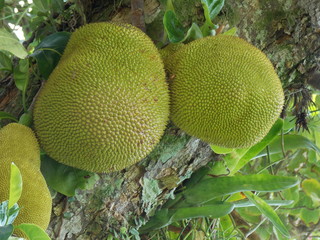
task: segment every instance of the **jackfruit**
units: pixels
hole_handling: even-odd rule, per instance
[[[173,66],[169,65],[172,63],[174,63],[175,62],[171,59],[175,56],[175,54],[178,50],[184,46],[184,44],[182,43],[169,43],[168,45],[163,48],[159,50],[159,52],[163,61],[165,69],[168,71],[170,71]]]
[[[36,224],[45,230],[48,226],[50,220],[52,201],[50,193],[45,181],[40,171],[40,152],[37,140],[31,129],[21,124],[12,123],[7,125],[0,130],[0,202],[8,200],[9,196],[10,179],[11,163],[13,162],[17,165],[21,172],[23,185],[22,188],[22,193],[18,203],[19,207],[21,208],[14,224],[18,225],[21,223],[31,223]]]
[[[169,116],[169,92],[165,77],[164,67],[159,53],[150,38],[137,28],[127,24],[105,23],[93,23],[81,27],[73,33],[59,62],[41,91],[36,101],[34,111],[34,119],[35,129],[41,145],[48,155],[61,163],[82,169],[95,172],[109,172],[123,169],[139,161],[149,153],[159,141],[165,129]]]
[[[284,95],[281,83],[271,63],[264,53],[241,38],[223,35],[216,35],[196,40],[179,49],[166,64],[172,66],[169,70],[171,77],[170,85],[171,99],[171,119],[176,125],[189,134],[209,143],[226,148],[243,148],[252,146],[259,141],[266,135],[281,112],[284,101]]]

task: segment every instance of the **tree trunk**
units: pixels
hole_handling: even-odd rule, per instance
[[[218,161],[220,157],[214,154],[207,144],[189,136],[169,123],[167,131],[156,149],[145,159],[139,163],[122,171],[109,174],[99,174],[99,179],[92,190],[78,191],[75,197],[67,198],[59,194],[55,196],[51,223],[48,231],[53,239],[104,239],[110,234],[114,235],[120,232],[133,235],[140,224],[144,223],[150,214],[168,198],[172,195],[177,185],[189,177],[195,170],[211,161]],[[312,79],[316,82],[320,80],[317,74],[320,69],[320,2],[316,0],[242,0],[226,0],[225,8],[215,21],[219,24],[224,25],[226,29],[236,26],[238,35],[264,51],[273,63],[282,81],[287,95],[290,91],[292,84],[298,83],[303,85]],[[147,32],[157,44],[163,37],[162,17],[164,9],[157,0],[145,0],[144,7],[144,15]],[[120,9],[114,11],[114,6],[108,5],[106,9],[98,9],[99,4],[82,0],[83,8],[87,10],[87,21],[97,21],[106,20],[105,12],[112,13],[114,21],[131,22],[130,8],[128,1],[123,1]],[[174,5],[182,23],[187,26],[193,21],[202,22],[203,18],[200,0],[175,0]],[[20,109],[13,111],[16,107],[12,106],[17,100],[17,93],[11,90],[11,98],[2,98],[0,102],[0,108],[18,114]]]

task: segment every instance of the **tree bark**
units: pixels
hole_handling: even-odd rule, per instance
[[[138,227],[145,222],[148,218],[173,192],[178,184],[190,177],[195,170],[211,161],[219,161],[219,156],[215,155],[207,144],[195,138],[190,137],[170,123],[165,134],[157,148],[145,159],[139,163],[122,171],[109,174],[99,174],[99,179],[92,189],[77,192],[76,196],[68,198],[59,194],[55,196],[51,223],[48,231],[52,239],[105,239],[109,234],[125,236],[124,231],[129,235],[133,235]],[[290,86],[294,83],[307,84],[308,80],[314,78],[320,69],[320,2],[316,0],[242,0],[226,0],[226,4],[216,22],[224,25],[226,29],[236,26],[238,35],[251,43],[266,53],[274,65],[280,77],[287,94],[290,93]],[[161,42],[163,35],[162,17],[165,10],[157,0],[145,0],[144,7],[146,26],[147,32],[156,43]],[[203,18],[200,1],[186,0],[175,0],[174,5],[181,21],[186,27],[191,21],[202,22]],[[8,95],[4,98],[0,96],[0,110],[6,110],[18,115],[21,108],[17,91],[11,89]],[[131,22],[129,5],[124,5],[122,9],[114,12],[113,17],[115,21]],[[106,20],[105,16],[98,11],[98,16],[90,16],[90,20]]]

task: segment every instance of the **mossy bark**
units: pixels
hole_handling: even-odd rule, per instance
[[[211,161],[215,161],[220,157],[213,153],[207,144],[189,136],[170,124],[161,142],[153,152],[145,159],[139,163],[125,170],[110,174],[100,174],[99,179],[93,189],[77,192],[76,196],[69,198],[59,195],[55,196],[51,223],[48,231],[53,239],[104,239],[111,235],[123,236],[136,234],[136,227],[145,222],[149,215],[172,194],[176,186],[191,175],[195,170]],[[316,0],[276,0],[272,1],[264,0],[226,0],[226,6],[216,20],[217,24],[224,25],[226,29],[236,26],[238,35],[264,51],[272,61],[283,83],[285,90],[293,82],[306,84],[320,69],[320,2]],[[86,21],[97,21],[106,20],[111,16],[116,21],[130,22],[130,1],[115,1],[121,8],[114,9],[115,5],[106,5],[107,9],[99,8],[90,1],[82,1],[87,16]],[[163,32],[162,19],[164,8],[157,0],[145,0],[145,17],[147,32],[157,44],[163,40]],[[193,21],[201,23],[203,19],[200,1],[175,0],[174,4],[182,24],[187,26]],[[5,110],[18,116],[22,109],[19,98],[19,92],[12,87],[0,99],[0,110]],[[89,7],[96,10],[95,14],[88,10]]]

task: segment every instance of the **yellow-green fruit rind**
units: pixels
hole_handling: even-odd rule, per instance
[[[171,99],[171,117],[174,123],[189,134],[215,145],[230,148],[242,148],[252,146],[264,137],[280,114],[283,104],[284,96],[281,83],[270,61],[261,51],[240,38],[232,36],[219,35],[214,37],[208,37],[191,42],[175,53],[173,67],[171,72],[175,78],[170,81]]]
[[[83,26],[73,33],[70,40],[60,61],[39,95],[34,107],[34,120],[36,132],[41,145],[50,156],[61,163],[93,172],[109,172],[123,169],[139,161],[149,153],[159,141],[164,131],[169,115],[169,94],[162,62],[159,54],[151,39],[138,29],[128,24],[100,23],[94,23]]]
[[[51,196],[44,179],[40,171],[40,155],[38,143],[31,129],[25,126],[14,123],[6,126],[0,130],[0,202],[5,201],[9,199],[10,175],[11,163],[14,162],[18,167],[21,173],[23,184],[22,193],[18,203],[19,207],[21,208],[14,224],[18,225],[21,223],[31,223],[39,225],[44,231],[48,227],[50,220],[52,201]]]
[[[163,61],[165,69],[170,73],[172,68],[174,67],[174,58],[175,54],[179,49],[183,48],[184,44],[182,43],[171,43],[159,50],[159,52]]]

